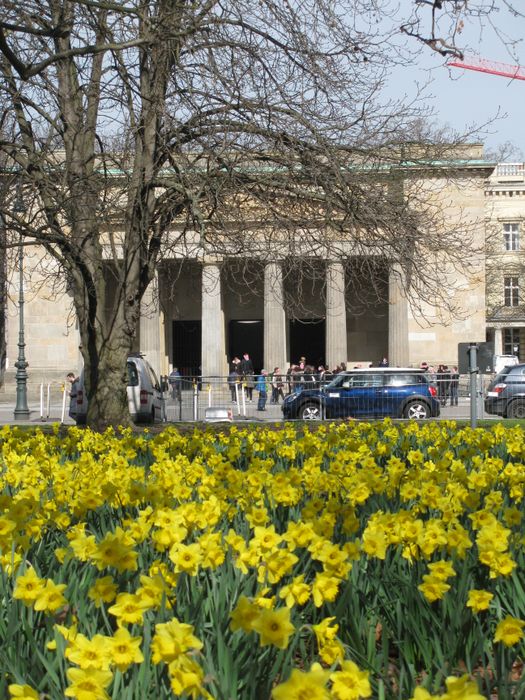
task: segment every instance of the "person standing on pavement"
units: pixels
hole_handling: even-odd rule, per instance
[[[452,369],[450,377],[450,406],[458,406],[458,396],[459,382],[460,376],[458,372],[458,369],[455,365]]]
[[[168,377],[168,381],[171,389],[173,399],[180,402],[181,398],[181,387],[182,381],[180,373],[177,367],[173,367],[173,369]]]
[[[248,401],[251,402],[253,393],[254,383],[254,371],[253,364],[250,358],[248,353],[244,353],[243,358],[240,364],[240,369],[243,380],[246,386],[246,396]]]
[[[68,390],[67,384],[64,390],[67,391],[70,398],[69,412],[69,416],[75,419],[77,411],[77,395],[78,383],[79,379],[73,372],[69,372],[66,376],[66,383],[70,385]]]
[[[284,397],[283,386],[284,386],[283,379],[280,368],[276,367],[273,372],[271,378],[272,393],[271,400],[271,404],[279,404],[279,397],[284,401]]]
[[[265,369],[261,369],[261,375],[257,378],[257,382],[255,388],[259,393],[257,411],[266,411],[265,407],[267,398],[267,386],[268,373]]]

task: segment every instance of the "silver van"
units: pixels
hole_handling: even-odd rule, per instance
[[[128,356],[127,363],[127,373],[128,379],[127,390],[128,408],[132,420],[137,423],[153,423],[163,421],[165,412],[164,400],[159,382],[152,367],[140,353],[133,353]],[[77,425],[86,425],[88,404],[84,384],[84,370],[71,387],[69,416],[76,421]]]

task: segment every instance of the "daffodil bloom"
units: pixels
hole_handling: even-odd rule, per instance
[[[176,697],[184,696],[188,696],[197,700],[208,695],[203,687],[204,672],[196,661],[188,656],[183,654],[171,662],[168,667],[170,679],[171,688]]]
[[[10,519],[0,515],[0,543],[3,539],[7,544],[8,540],[8,536],[17,526],[16,522]]]
[[[179,573],[186,573],[191,576],[195,576],[202,561],[202,555],[200,545],[197,543],[193,543],[188,545],[182,544],[175,544],[170,550],[169,556],[175,567],[175,571]]]
[[[67,584],[55,584],[52,580],[48,579],[46,582],[45,587],[40,590],[34,602],[34,609],[38,611],[50,612],[54,612],[68,603],[62,592],[67,588]]]
[[[128,630],[124,628],[119,628],[115,633],[113,637],[108,639],[108,651],[112,664],[123,673],[134,663],[142,663],[144,658],[140,648],[142,637],[132,637]]]
[[[120,626],[124,624],[138,624],[142,622],[143,616],[148,607],[137,595],[128,593],[120,593],[117,597],[115,604],[108,609],[109,613],[117,618],[117,622]]]
[[[26,574],[22,574],[17,577],[13,595],[14,598],[20,600],[26,605],[32,605],[46,585],[44,580],[41,579],[36,573],[33,567],[27,569]]]
[[[415,690],[413,695],[409,700],[441,700],[441,696],[437,696],[431,695],[429,691],[421,687],[417,687]]]
[[[272,692],[272,700],[330,700],[330,695],[326,687],[329,674],[318,666],[313,670],[306,672],[296,669],[292,670],[290,677],[287,681],[274,688]]]
[[[246,632],[252,631],[254,620],[258,617],[260,610],[257,605],[256,605],[244,596],[240,596],[236,608],[230,613],[230,628],[234,631],[241,629]]]
[[[276,533],[274,525],[267,527],[256,526],[254,529],[254,537],[252,541],[255,547],[256,547],[262,552],[267,552],[277,547],[282,540],[282,537]]]
[[[446,584],[442,579],[432,575],[425,575],[423,578],[423,583],[418,586],[418,588],[429,602],[434,602],[443,598],[444,594],[450,589],[450,585]]]
[[[119,572],[130,571],[135,571],[137,568],[137,553],[133,548],[133,543],[121,528],[117,528],[115,533],[107,533],[103,540],[98,544],[97,549],[92,558],[100,570],[109,567],[115,567]]]
[[[337,700],[359,700],[359,698],[367,698],[371,696],[371,688],[368,677],[369,675],[368,671],[361,671],[353,661],[343,661],[341,664],[341,670],[330,673],[330,679],[332,682],[331,693],[333,698]]]
[[[523,639],[523,628],[525,625],[525,621],[515,618],[511,616],[507,616],[504,620],[500,621],[497,626],[494,638],[494,642],[501,642],[506,646],[510,647],[516,644]]]
[[[444,580],[455,576],[456,573],[451,562],[442,560],[443,561],[433,562],[428,565],[428,567],[432,576]]]
[[[295,577],[290,584],[282,587],[279,592],[279,597],[285,600],[287,607],[292,608],[295,604],[300,605],[304,605],[310,599],[310,585],[304,582],[304,574]]]
[[[273,645],[284,650],[288,645],[290,636],[294,633],[295,629],[293,625],[290,621],[290,609],[286,607],[275,610],[262,610],[252,623],[252,627],[260,636],[260,646]]]
[[[170,622],[157,624],[155,627],[155,632],[151,646],[153,654],[153,663],[158,664],[161,662],[170,663],[175,660],[181,655],[191,650],[200,650],[204,644],[193,634],[193,627],[174,618]]]
[[[105,690],[109,685],[113,678],[113,674],[109,671],[90,668],[86,669],[74,668],[70,668],[66,671],[70,684],[63,693],[68,697],[77,698],[77,700],[109,700],[109,696]]]
[[[102,635],[98,634],[91,639],[82,634],[77,634],[73,640],[68,645],[65,651],[66,658],[72,663],[83,669],[93,668],[105,670],[109,670],[110,661],[108,654],[109,647],[108,638]]]
[[[88,590],[88,597],[95,602],[96,608],[101,607],[102,603],[104,602],[108,603],[113,601],[116,597],[118,588],[112,576],[106,576],[96,580],[95,584]]]
[[[470,607],[474,613],[477,613],[488,609],[491,600],[493,599],[494,595],[487,591],[473,589],[469,591],[468,596],[467,607]]]
[[[468,675],[466,674],[460,677],[449,676],[446,680],[446,684],[447,692],[440,697],[440,700],[487,700],[484,696],[480,694],[476,683],[470,679]]]
[[[29,686],[27,685],[12,684],[7,687],[9,691],[11,699],[22,700],[39,700],[40,696],[38,692]]]
[[[333,602],[337,596],[340,584],[340,580],[332,576],[320,573],[317,573],[312,586],[312,594],[315,607],[319,607],[326,601]]]

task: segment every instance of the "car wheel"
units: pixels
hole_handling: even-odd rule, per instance
[[[151,423],[155,425],[156,415],[155,407],[152,407],[151,416]]]
[[[525,400],[514,400],[508,407],[507,412],[507,416],[510,418],[525,419]]]
[[[417,420],[422,420],[428,418],[430,415],[430,411],[429,407],[425,402],[421,401],[413,401],[406,405],[403,412],[403,416],[410,419]]]
[[[306,403],[300,410],[300,415],[303,420],[321,420],[321,412],[319,404],[313,403]]]

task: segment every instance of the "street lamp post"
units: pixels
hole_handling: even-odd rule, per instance
[[[26,369],[28,365],[25,356],[24,323],[24,289],[23,266],[24,261],[23,236],[20,232],[18,258],[19,266],[19,329],[18,352],[18,358],[15,364],[17,371],[15,377],[17,386],[16,391],[16,404],[14,412],[14,420],[29,420],[30,414],[27,402],[27,379],[28,377]],[[18,213],[23,213],[26,211],[19,184],[18,183],[16,199],[14,206],[14,211]]]

